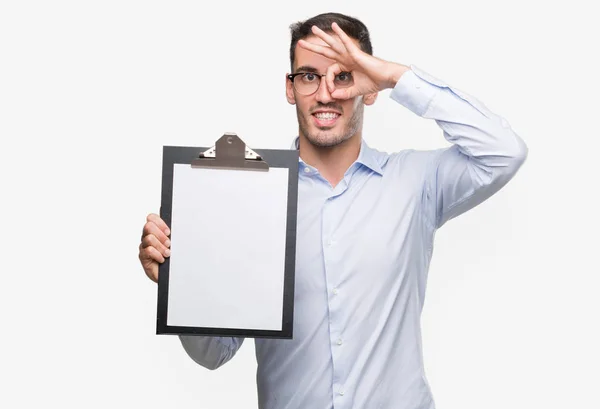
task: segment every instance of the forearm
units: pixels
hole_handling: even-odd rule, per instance
[[[208,369],[213,370],[218,368],[230,360],[234,356],[241,346],[243,342],[244,338],[224,337],[215,337],[188,335],[180,335],[179,338],[186,353],[198,364]]]
[[[524,142],[511,128],[509,124],[505,119],[489,110],[477,99],[421,71],[416,71],[418,75],[402,77],[403,82],[399,83],[392,92],[391,97],[423,118],[434,119],[438,125],[444,132],[446,140],[457,146],[463,154],[473,159],[475,163],[485,168],[491,176],[510,175],[514,174],[527,156],[528,150]]]

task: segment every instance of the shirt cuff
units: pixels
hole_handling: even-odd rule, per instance
[[[446,83],[428,74],[414,65],[410,65],[410,70],[405,72],[392,90],[390,96],[391,98],[416,114],[422,116],[426,113],[431,102],[442,89],[449,86]]]

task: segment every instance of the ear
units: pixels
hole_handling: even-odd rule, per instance
[[[293,105],[295,104],[295,100],[293,84],[291,80],[287,77],[287,73],[285,78],[286,84],[286,98],[289,103]]]
[[[378,94],[379,93],[373,93],[371,94],[366,94],[363,96],[363,100],[365,105],[372,105],[376,101]]]

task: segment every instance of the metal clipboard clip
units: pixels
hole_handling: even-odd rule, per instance
[[[200,153],[198,157],[192,160],[191,167],[196,168],[213,168],[235,170],[245,170],[268,171],[269,167],[268,163],[258,154],[246,146],[236,133],[226,132],[216,143],[212,148]]]

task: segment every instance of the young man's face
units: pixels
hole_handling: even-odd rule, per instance
[[[291,81],[287,79],[286,94],[288,102],[296,105],[300,136],[306,138],[311,144],[321,147],[328,147],[337,145],[349,139],[356,134],[361,132],[362,126],[364,106],[365,102],[372,103],[371,101],[364,101],[362,96],[345,100],[333,99],[327,88],[325,78],[322,78],[318,90],[310,95],[304,95],[296,91]],[[319,74],[325,74],[327,70],[335,61],[303,48],[296,46],[294,66],[294,72],[315,72]],[[317,44],[327,46],[326,42],[315,36],[308,36],[305,40]],[[296,77],[295,81],[300,81],[301,77]]]

